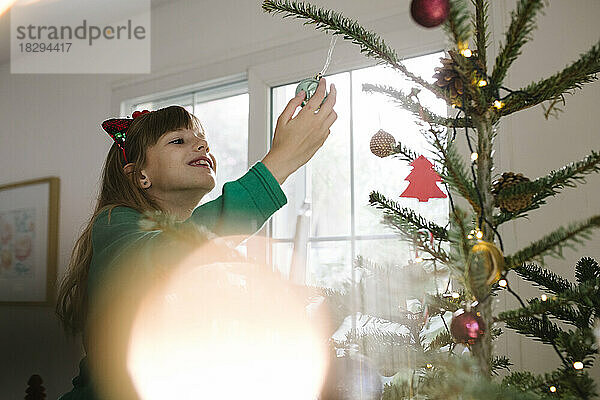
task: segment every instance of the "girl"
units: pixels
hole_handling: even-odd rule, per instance
[[[333,109],[336,99],[336,86],[331,85],[331,92],[324,102],[326,83],[322,77],[314,95],[296,117],[292,117],[305,98],[304,91],[290,101],[278,119],[271,148],[262,161],[258,162],[242,177],[224,185],[222,195],[214,200],[197,207],[202,198],[214,188],[217,161],[210,151],[201,123],[182,107],[172,106],[152,112],[135,112],[132,119],[115,119],[104,121],[103,127],[115,141],[108,154],[103,171],[101,192],[93,215],[74,247],[68,270],[59,288],[56,310],[66,331],[72,334],[82,333],[86,356],[80,363],[80,373],[73,381],[74,388],[59,400],[86,399],[98,399],[98,385],[90,377],[89,369],[114,358],[123,361],[123,354],[108,354],[98,345],[103,339],[90,340],[103,336],[90,322],[97,307],[99,289],[104,285],[117,294],[128,291],[135,282],[125,281],[107,283],[108,272],[128,264],[123,262],[125,255],[166,247],[166,235],[162,231],[147,232],[140,229],[139,223],[144,212],[151,211],[164,213],[182,225],[201,226],[219,236],[234,235],[251,235],[260,229],[272,214],[288,202],[280,186],[288,176],[307,162],[324,143],[337,116]],[[123,380],[110,384],[130,386],[129,378],[122,376]],[[152,260],[153,255],[148,255],[135,260]],[[135,391],[130,387],[131,398],[135,398]]]

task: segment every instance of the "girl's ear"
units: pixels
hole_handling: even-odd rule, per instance
[[[124,171],[126,175],[133,173],[134,171],[135,164],[133,163],[127,163],[123,168]]]
[[[151,185],[150,179],[146,176],[145,171],[140,171],[139,183],[144,189],[148,189]],[[133,163],[128,163],[123,167],[125,174],[129,175],[135,172],[134,170],[135,164]]]
[[[142,188],[147,189],[149,189],[150,188],[152,184],[149,178],[144,170],[143,169],[140,173],[139,182]]]

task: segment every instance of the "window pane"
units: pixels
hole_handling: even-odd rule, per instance
[[[351,282],[351,252],[350,241],[317,241],[309,243],[307,273],[307,284],[316,286],[342,289],[345,282]]]
[[[356,240],[356,254],[372,260],[374,262],[382,264],[388,263],[401,265],[407,263],[409,259],[414,259],[414,253],[410,244],[398,238],[382,239],[378,239]]]
[[[204,129],[211,150],[217,161],[217,183],[215,187],[200,203],[203,204],[216,198],[222,194],[222,187],[226,182],[236,180],[247,172],[248,156],[248,93],[242,94],[208,102],[196,103],[193,111],[199,119]]]
[[[448,221],[448,199],[431,199],[427,202],[421,202],[417,199],[399,197],[409,184],[405,179],[413,169],[407,163],[395,157],[380,158],[371,153],[369,148],[372,135],[381,129],[393,135],[398,142],[427,157],[431,157],[431,150],[419,130],[415,116],[395,105],[392,97],[377,93],[366,93],[362,91],[363,84],[389,86],[409,94],[412,86],[398,71],[382,66],[377,66],[353,71],[353,117],[355,193],[356,209],[356,233],[361,235],[391,233],[396,231],[380,223],[383,211],[369,205],[369,194],[373,191],[378,191],[391,200],[398,202],[400,206],[412,208],[422,216],[443,225]],[[434,69],[443,53],[437,53],[405,61],[408,69],[415,72],[429,81],[433,82]],[[447,115],[445,103],[422,90],[418,95],[422,105],[443,116]],[[445,187],[438,185],[445,193]]]
[[[289,276],[290,269],[292,257],[293,243],[286,242],[280,243],[274,242],[276,243],[272,243],[272,263],[274,270],[279,271],[286,280]]]
[[[142,110],[146,109],[152,111],[167,107],[173,105],[178,105],[183,107],[189,112],[193,112],[193,94],[185,94],[185,95],[156,99],[152,101],[148,102],[135,104],[132,108],[131,112],[138,110]]]

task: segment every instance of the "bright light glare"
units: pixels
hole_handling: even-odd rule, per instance
[[[143,400],[202,398],[239,399],[280,399],[283,392],[290,399],[313,399],[317,397],[323,383],[327,365],[327,338],[321,329],[324,325],[307,318],[305,299],[295,293],[294,288],[265,266],[243,262],[202,264],[200,255],[192,254],[172,276],[143,300],[135,318],[129,342],[127,366],[139,395]]]
[[[0,16],[1,16],[12,7],[12,5],[17,1],[15,0],[0,0]]]

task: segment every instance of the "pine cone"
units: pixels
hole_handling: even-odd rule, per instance
[[[383,158],[388,156],[392,154],[394,149],[396,145],[396,140],[391,134],[381,129],[373,135],[370,141],[370,149],[373,154],[379,157]]]
[[[452,99],[457,99],[463,92],[465,83],[459,77],[457,70],[457,66],[452,57],[464,57],[451,49],[448,53],[452,56],[449,58],[441,58],[442,65],[444,66],[435,68],[436,73],[432,76],[438,80],[434,83],[438,86],[447,90]],[[478,70],[483,71],[483,66],[477,55],[477,50],[472,50],[472,56],[466,59],[471,63],[474,70]]]
[[[449,91],[450,97],[454,99],[463,94],[463,83],[455,69],[455,64],[452,58],[441,58],[442,65],[444,66],[435,68],[436,73],[432,76],[438,80],[435,83],[436,85]]]
[[[504,212],[516,212],[525,208],[531,204],[533,197],[533,193],[518,194],[511,197],[500,200],[498,198],[500,193],[504,190],[510,187],[523,182],[527,182],[531,181],[520,173],[516,174],[512,172],[505,172],[499,179],[494,182],[492,192],[495,198],[495,206],[500,208]]]

